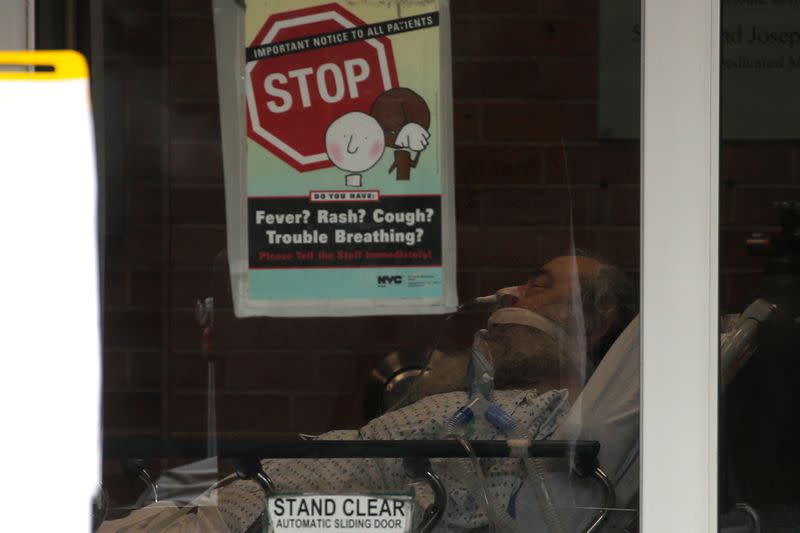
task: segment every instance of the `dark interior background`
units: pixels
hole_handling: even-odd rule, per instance
[[[102,118],[103,197],[105,246],[103,429],[106,436],[170,436],[205,435],[209,362],[215,371],[218,433],[228,436],[354,428],[364,424],[364,388],[369,372],[383,356],[399,347],[466,343],[485,315],[465,312],[446,322],[442,317],[389,317],[310,319],[234,319],[231,309],[225,255],[225,213],[211,0],[103,0],[91,21],[86,2],[66,2],[77,25],[60,31],[85,37],[72,43],[93,56],[95,86],[102,89],[102,103],[94,108]],[[591,250],[639,278],[639,141],[604,141],[597,138],[598,34],[595,0],[454,0],[452,25],[455,117],[459,295],[462,301],[523,280],[533,267],[568,249],[570,181],[577,246]],[[766,260],[748,255],[743,241],[753,231],[773,231],[778,221],[769,201],[800,196],[800,161],[796,143],[735,142],[722,147],[721,303],[723,312],[738,312],[748,301]],[[214,295],[217,305],[212,352],[201,352],[201,331],[192,311],[196,299]],[[103,477],[118,499],[143,489],[124,480],[117,463],[108,460]],[[101,32],[101,50],[86,42],[86,26]]]

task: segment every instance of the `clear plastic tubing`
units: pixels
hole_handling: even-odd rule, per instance
[[[468,489],[476,498],[479,505],[487,516],[489,532],[495,532],[498,520],[490,499],[484,474],[475,452],[465,435],[468,424],[475,419],[475,413],[473,409],[480,399],[476,398],[468,404],[458,409],[445,425],[445,437],[457,439],[467,453],[474,472],[473,476],[464,460],[457,459],[452,462],[457,468],[456,475],[464,478]]]
[[[539,458],[533,458],[525,457],[523,462],[530,478],[531,478],[538,503],[549,532],[564,533],[565,529],[547,486],[544,474],[546,470],[543,460]],[[484,415],[487,421],[496,428],[512,438],[527,438],[517,422],[497,405],[491,404],[486,409]]]

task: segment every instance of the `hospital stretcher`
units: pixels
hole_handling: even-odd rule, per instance
[[[427,483],[434,495],[434,503],[423,511],[423,519],[417,530],[421,533],[431,532],[441,518],[445,509],[447,498],[445,487],[431,466],[430,458],[467,458],[467,453],[461,444],[454,440],[362,440],[344,441],[296,440],[283,438],[272,440],[245,440],[241,439],[217,441],[218,457],[235,460],[237,477],[256,481],[268,497],[276,491],[269,475],[261,466],[261,459],[333,459],[356,458],[361,459],[400,458],[411,481]],[[535,457],[568,459],[576,476],[593,478],[604,494],[604,502],[584,532],[591,533],[598,532],[615,504],[614,487],[597,461],[600,444],[596,441],[529,441],[522,446],[518,441],[498,440],[469,441],[477,458]],[[139,460],[172,458],[197,459],[207,457],[206,441],[191,439],[174,439],[167,441],[152,439],[107,439],[106,451],[113,457],[135,457]],[[153,477],[138,463],[137,474],[148,486],[158,501],[158,487]]]
[[[571,473],[568,482],[554,489],[564,498],[585,510],[580,531],[587,533],[636,530],[639,475],[639,373],[640,363],[639,320],[637,316],[620,336],[603,359],[570,411],[553,436],[553,440],[528,442],[522,451],[518,442],[502,440],[471,441],[476,456],[481,458],[526,457],[562,458],[568,460]],[[468,456],[461,444],[454,440],[341,441],[299,440],[294,439],[258,440],[217,440],[217,456],[236,460],[238,477],[256,481],[267,495],[275,491],[268,472],[262,471],[260,459],[357,458],[402,458],[410,480],[425,481],[434,493],[434,502],[424,513],[418,531],[427,532],[434,528],[443,515],[447,499],[445,487],[431,467],[430,458],[462,458]],[[755,338],[759,325],[768,321],[775,308],[763,300],[757,300],[738,317],[730,330],[722,336],[720,362],[723,388],[754,352]],[[126,459],[206,458],[208,449],[204,440],[106,439],[105,448],[107,456]],[[728,533],[760,533],[759,518],[753,507],[740,504],[720,518],[721,531]],[[152,476],[138,462],[134,462],[134,472],[150,486],[154,499],[158,500],[158,487]]]

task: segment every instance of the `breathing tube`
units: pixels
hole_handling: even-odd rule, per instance
[[[549,532],[558,533],[564,533],[565,531],[562,521],[548,488],[545,478],[546,466],[542,458],[531,458],[525,453],[522,460],[531,483],[540,509]],[[530,443],[530,438],[514,419],[495,404],[491,404],[486,408],[485,415],[488,422],[501,431],[511,440],[521,440],[526,451]]]
[[[468,404],[458,409],[445,425],[444,432],[446,438],[456,438],[468,454],[469,460],[454,459],[449,466],[451,474],[464,480],[468,490],[475,498],[487,517],[490,532],[495,532],[499,522],[481,465],[472,447],[467,439],[486,423],[483,415],[494,388],[494,366],[489,362],[490,355],[481,331],[475,334],[471,351],[470,365],[467,374],[467,387],[470,400]]]
[[[457,439],[468,455],[468,459],[452,459],[447,464],[447,468],[452,476],[465,482],[467,490],[476,500],[479,506],[487,516],[490,532],[495,531],[498,520],[491,497],[488,491],[486,479],[478,459],[468,439],[474,432],[476,421],[480,421],[482,417],[476,417],[475,410],[481,410],[482,398],[477,398],[458,409],[446,424],[444,430],[444,437]]]
[[[459,473],[468,480],[468,487],[473,494],[477,493],[479,502],[486,512],[492,530],[501,525],[503,531],[515,529],[512,517],[504,511],[499,516],[495,513],[480,464],[465,437],[469,429],[484,421],[503,433],[509,440],[509,445],[517,445],[525,451],[521,458],[536,497],[538,505],[549,531],[556,533],[565,533],[564,526],[545,480],[546,466],[542,458],[531,458],[527,456],[527,449],[531,439],[524,429],[500,407],[492,402],[495,371],[491,361],[491,354],[484,337],[486,330],[475,333],[467,377],[467,386],[470,402],[459,409],[447,423],[445,429],[446,436],[458,438],[469,454],[475,473],[474,477],[464,471],[465,462],[459,462]],[[506,307],[496,311],[489,319],[489,326],[504,324],[523,325],[541,331],[557,342],[572,364],[578,364],[578,351],[574,341],[559,325],[539,314],[522,308]],[[500,304],[505,293],[515,297],[516,286],[498,291],[493,295],[476,299],[477,304]]]

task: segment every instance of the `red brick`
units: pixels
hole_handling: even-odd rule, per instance
[[[483,115],[485,138],[490,140],[507,141],[559,142],[563,139],[568,140],[590,140],[596,136],[596,119],[595,106],[588,104],[546,104],[540,103],[500,104],[486,104]]]
[[[369,382],[373,372],[390,352],[379,351],[374,353],[354,356],[355,374],[356,383],[365,385]]]
[[[177,187],[172,189],[171,196],[171,218],[173,224],[199,224],[204,225],[225,223],[225,192],[223,188],[219,187],[189,188]]]
[[[563,123],[562,130],[563,139],[568,140],[595,140],[597,136],[597,112],[596,105],[592,104],[563,104],[561,107],[562,119]]]
[[[128,16],[146,13],[161,13],[162,0],[106,0],[104,3],[104,15],[112,15],[112,18],[116,16]]]
[[[539,241],[539,253],[535,261],[532,266],[539,266],[556,257],[572,253],[572,248],[586,248],[593,249],[596,242],[590,239],[591,236],[583,235],[571,235],[567,228],[560,228],[537,232]]]
[[[145,181],[153,183],[163,180],[162,159],[162,153],[165,148],[159,144],[130,144],[125,146],[124,163],[124,173],[128,180]],[[109,166],[114,164],[113,158],[108,162]]]
[[[577,226],[639,226],[639,188],[571,188],[530,188],[522,189],[509,187],[486,190],[482,193],[483,211],[482,225],[511,225],[566,226],[570,224]]]
[[[125,57],[126,58],[107,59],[104,66],[104,78],[105,88],[108,94],[124,94],[126,99],[138,98],[156,100],[161,97],[162,68],[160,58],[147,58]],[[107,104],[114,100],[106,99]]]
[[[570,183],[585,184],[639,184],[641,180],[640,173],[640,155],[638,143],[606,143],[593,146],[570,146],[565,149],[561,146],[548,149],[545,153],[545,179],[547,183],[566,185]]]
[[[170,17],[168,34],[169,38],[169,55],[173,57],[177,56],[200,57],[215,57],[215,44],[213,22],[213,18],[209,16],[175,15]]]
[[[453,21],[451,26],[452,44],[452,52],[453,56],[470,56],[479,55],[480,51],[480,31],[481,21],[474,19],[464,19],[456,17]]]
[[[172,182],[191,183],[213,184],[224,185],[222,162],[221,146],[217,144],[208,144],[174,143],[170,147],[169,178]]]
[[[641,205],[641,194],[640,190],[637,186],[636,188],[616,189],[609,189],[611,196],[611,209],[607,216],[600,224],[609,225],[618,225],[639,227],[641,223],[640,207]]]
[[[138,226],[132,228],[125,237],[125,255],[128,265],[133,266],[150,266],[160,264],[164,258],[162,254],[162,235],[161,228],[157,226]]]
[[[111,431],[124,431],[128,433],[135,431],[149,431],[156,430],[160,427],[161,413],[161,395],[156,392],[108,392],[103,395],[103,427]]]
[[[169,284],[170,294],[170,306],[174,308],[193,308],[197,300],[213,296],[215,309],[230,309],[232,305],[229,272],[227,263],[222,262],[216,257],[213,264],[191,269],[187,268],[179,268],[170,272],[170,280]]]
[[[267,347],[272,350],[290,349],[359,350],[378,348],[384,349],[393,348],[402,343],[414,344],[415,340],[426,333],[425,322],[415,316],[397,316],[375,317],[289,319],[261,318],[237,319],[228,311],[220,310],[215,316],[215,343],[219,351],[230,349],[263,350]],[[196,349],[197,343],[193,328],[194,314],[189,310],[173,312],[171,320],[172,343],[174,347]]]
[[[202,342],[202,330],[195,316],[193,308],[194,300],[186,304],[185,309],[178,309],[174,307],[170,310],[170,337],[169,344],[172,349],[181,350],[200,350]],[[217,346],[216,337],[216,330],[215,333],[215,346]],[[215,313],[215,322],[218,314]]]
[[[162,341],[162,334],[161,313],[156,311],[107,311],[104,315],[104,344],[109,347],[122,347],[159,349]]]
[[[535,0],[506,0],[491,2],[484,0],[458,0],[451,5],[452,12],[454,16],[465,14],[504,14],[527,13],[534,13],[538,12],[538,6]]]
[[[481,295],[487,295],[492,294],[501,288],[519,285],[527,281],[538,265],[531,265],[529,268],[525,268],[493,271],[481,271],[479,284]]]
[[[568,231],[557,229],[539,231],[541,249],[540,262],[545,262],[557,256],[572,253],[573,249],[586,251],[600,257],[609,263],[624,269],[635,269],[639,267],[640,261],[640,232],[638,228],[621,228],[617,229],[582,229],[576,230],[572,239]]]
[[[455,200],[456,206],[456,221],[458,225],[468,225],[479,224],[481,217],[481,201],[480,192],[473,189],[463,187],[459,187],[456,192],[456,196]]]
[[[162,222],[163,213],[162,204],[162,187],[156,184],[144,182],[134,184],[128,196],[128,211],[129,215],[128,219],[136,223],[143,224],[158,224]]]
[[[456,142],[474,140],[479,137],[479,122],[481,109],[479,105],[457,102],[454,105],[454,134]]]
[[[478,291],[478,283],[479,275],[477,272],[469,271],[459,271],[457,274],[457,288],[459,300],[461,302],[469,301],[482,294]]]
[[[232,354],[226,358],[228,369],[226,386],[231,389],[254,389],[287,392],[317,390],[319,384],[318,357],[314,355],[292,352],[277,352],[264,350],[256,353]]]
[[[172,231],[172,248],[171,252],[173,264],[184,266],[195,265],[200,266],[212,266],[215,258],[225,247],[226,239],[224,227],[209,226],[205,227],[173,226]]]
[[[572,17],[584,16],[587,17],[595,17],[597,9],[597,0],[539,0],[541,13],[544,15],[554,15]]]
[[[598,78],[598,66],[595,60],[572,60],[568,61],[548,60],[539,62],[541,82],[539,89],[538,97],[561,100],[572,99],[596,99],[598,90],[597,82]]]
[[[755,300],[758,295],[758,290],[762,277],[761,272],[738,272],[734,273],[721,273],[720,278],[720,314],[735,313],[740,313],[751,303]]]
[[[170,10],[174,12],[177,11],[185,11],[194,12],[207,15],[211,14],[212,4],[212,0],[170,0]]]
[[[103,391],[111,392],[127,388],[129,384],[129,370],[128,353],[123,351],[109,350],[104,350],[102,356],[103,378]]]
[[[786,143],[765,143],[725,142],[722,147],[720,166],[721,183],[731,179],[738,184],[745,184],[762,185],[791,183],[794,177],[793,172],[793,145]]]
[[[199,351],[192,353],[172,353],[167,360],[169,385],[172,390],[191,391],[207,390],[209,383],[209,373],[213,367],[216,391],[221,391],[225,390],[226,362],[220,358],[207,358]]]
[[[159,101],[139,99],[128,100],[127,111],[128,137],[129,142],[133,143],[150,144],[157,144],[162,142],[162,105]],[[119,120],[118,116],[113,119]]]
[[[297,395],[294,401],[294,418],[293,429],[298,432],[313,433],[319,433],[335,429],[357,429],[362,421],[359,403],[354,395]]]
[[[161,354],[153,352],[133,352],[130,357],[131,377],[131,385],[137,389],[149,389],[160,390],[162,382],[161,367]]]
[[[318,375],[316,390],[342,393],[359,392],[364,386],[365,381],[356,381],[354,354],[349,353],[341,355],[322,355],[317,357]]]
[[[180,350],[190,350],[197,351],[201,349],[202,345],[202,329],[195,316],[193,309],[179,310],[171,309],[169,328],[170,336],[170,348]],[[214,341],[215,351],[217,345],[215,337]]]
[[[506,19],[499,23],[489,18],[483,20],[481,26],[481,55],[503,57],[574,57],[590,58],[597,56],[597,30],[596,21],[589,19],[564,19],[554,20],[536,17],[519,16],[512,19]]]
[[[119,307],[128,304],[128,276],[127,272],[114,271],[107,269],[104,275],[105,279],[104,288],[104,303],[106,307]]]
[[[518,62],[489,61],[485,62],[473,61],[456,61],[453,66],[453,90],[455,98],[519,98],[541,96],[541,75],[538,63],[530,61]]]
[[[217,88],[217,74],[214,60],[187,61],[174,61],[170,64],[169,77],[169,93],[171,98],[176,99],[186,98],[191,99],[216,99],[218,95]]]
[[[363,349],[367,347],[393,346],[415,337],[416,331],[416,319],[410,316],[384,316],[378,317],[331,318],[320,319],[287,320],[275,325],[281,328],[288,346],[297,347],[325,347],[335,349]]]
[[[482,223],[487,225],[567,225],[570,220],[570,197],[568,189],[492,189],[483,192],[482,199],[484,217]]]
[[[236,319],[230,311],[218,310],[215,314],[214,341],[215,351],[221,353],[229,349],[264,350],[267,345],[270,349],[277,350],[289,346],[288,340],[281,328],[274,325],[272,320],[255,318],[245,319]],[[170,323],[171,345],[175,348],[186,348],[194,350],[200,348],[201,330],[192,310],[172,311]]]
[[[510,98],[567,99],[588,99],[597,97],[597,65],[591,61],[460,61],[454,64],[454,94],[456,98]]]
[[[104,27],[105,51],[106,56],[156,57],[162,54],[161,24],[161,16],[156,12],[144,5],[144,9],[134,9],[108,10],[104,15]]]
[[[719,199],[720,222],[723,226],[733,224],[735,217],[736,198],[738,192],[735,187],[728,186],[723,182],[720,187]]]
[[[586,230],[597,235],[596,245],[592,246],[592,242],[585,233],[580,233],[578,238],[586,239],[587,245],[582,244],[580,239],[577,244],[577,248],[586,248],[611,264],[624,269],[638,269],[640,265],[640,228],[626,229],[621,228],[599,231]]]
[[[160,306],[162,303],[162,290],[163,284],[161,271],[157,270],[141,270],[131,272],[130,277],[130,303],[134,306]]]
[[[289,400],[286,396],[270,394],[240,394],[218,393],[215,398],[216,410],[217,430],[221,432],[285,432],[290,429],[289,418]],[[205,432],[208,428],[207,406],[208,398],[205,394],[195,393],[175,393],[170,396],[169,409],[169,426],[173,432]]]
[[[189,103],[172,103],[169,108],[170,126],[170,136],[171,140],[192,141],[218,141],[220,137],[220,123],[219,110],[216,103],[193,102]]]
[[[477,230],[461,230],[458,235],[458,250],[459,264],[463,266],[522,266],[534,264],[538,256],[538,239],[536,231],[504,228],[484,228]]]
[[[542,149],[530,147],[496,146],[471,146],[457,148],[455,154],[456,178],[457,184],[490,184],[495,185],[518,184],[531,184],[540,183],[542,178],[542,164],[543,160]]]

